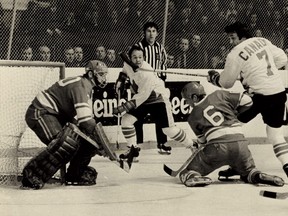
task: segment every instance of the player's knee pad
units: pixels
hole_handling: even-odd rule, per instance
[[[134,124],[137,120],[137,118],[132,115],[128,114],[125,114],[123,117],[122,115],[121,124],[122,127],[134,125]]]
[[[79,148],[80,142],[78,135],[69,127],[64,127],[62,131],[58,134],[57,138],[52,141],[45,150],[44,150],[39,154],[30,160],[24,168],[23,173],[23,177],[26,178],[31,179],[32,176],[35,176],[42,180],[45,184],[57,171],[62,166],[70,161],[76,153]],[[30,174],[25,176],[25,173],[29,173]]]
[[[282,127],[278,128],[273,128],[267,125],[266,129],[267,137],[268,138],[270,142],[272,142],[273,146],[274,144],[278,144],[281,143],[286,142],[284,136],[283,132],[283,128]]]

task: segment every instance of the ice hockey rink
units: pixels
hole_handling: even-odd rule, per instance
[[[20,190],[18,186],[0,187],[0,216],[7,216],[72,216],[88,216],[92,215],[107,216],[161,216],[184,216],[188,215],[199,216],[219,216],[227,215],[235,216],[239,215],[252,216],[288,216],[288,200],[266,198],[259,195],[260,190],[267,190],[277,192],[288,192],[288,185],[281,187],[266,186],[262,185],[258,186],[236,182],[219,182],[217,178],[219,169],[209,175],[214,181],[211,185],[201,188],[188,188],[181,184],[179,178],[168,176],[163,170],[164,163],[174,170],[178,169],[189,156],[190,151],[182,147],[174,147],[171,155],[160,155],[155,148],[155,143],[144,143],[142,147],[138,163],[134,163],[129,174],[125,172],[107,159],[95,156],[90,164],[98,171],[97,185],[93,186],[65,186],[58,184],[46,184],[42,190]],[[282,176],[287,183],[287,178],[281,168],[281,163],[275,158],[271,144],[251,144],[250,148],[258,168],[267,173]]]

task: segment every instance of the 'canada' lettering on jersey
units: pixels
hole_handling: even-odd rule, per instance
[[[46,90],[39,93],[34,100],[33,103],[36,107],[40,106],[46,109],[50,112],[59,115],[64,119],[71,122],[76,115],[79,124],[85,122],[90,121],[94,121],[93,117],[92,108],[92,91],[93,87],[91,82],[87,79],[82,77],[71,77],[59,81],[54,84]]]
[[[251,93],[256,93],[265,95],[269,95],[276,94],[285,90],[284,85],[279,72],[278,69],[286,65],[287,61],[287,57],[283,50],[274,45],[268,40],[264,38],[257,37],[253,37],[246,40],[235,46],[227,56],[225,66],[223,71],[221,74],[219,82],[222,87],[227,88],[232,87],[239,76],[240,76],[243,86]]]
[[[188,122],[193,131],[200,141],[204,141],[211,142],[211,140],[215,140],[223,142],[230,140],[220,138],[225,135],[230,135],[239,134],[243,135],[241,124],[237,118],[235,110],[239,104],[240,99],[242,95],[241,93],[233,93],[228,91],[220,90],[216,90],[216,91],[206,96],[203,100],[196,104],[188,118]],[[244,136],[240,136],[241,138]]]

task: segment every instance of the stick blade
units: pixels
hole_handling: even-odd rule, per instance
[[[166,165],[164,163],[163,167],[164,171],[169,175],[173,177],[176,177],[178,173],[174,171]]]

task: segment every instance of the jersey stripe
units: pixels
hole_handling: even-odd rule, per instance
[[[59,112],[58,108],[55,102],[49,94],[45,92],[39,92],[37,96],[36,97],[39,102],[44,106],[53,109],[51,110],[56,110],[54,111]]]

